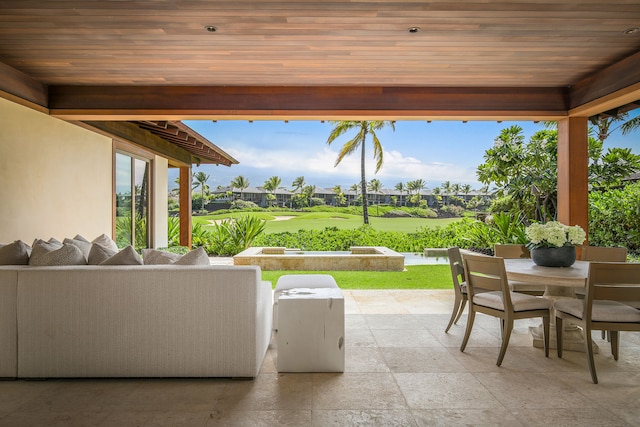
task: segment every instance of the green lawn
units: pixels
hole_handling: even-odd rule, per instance
[[[400,272],[356,271],[287,271],[283,270],[267,271],[262,271],[263,280],[271,281],[274,288],[279,277],[288,274],[328,274],[334,277],[340,288],[347,289],[453,289],[449,265],[418,265],[416,266],[407,266],[406,271]]]
[[[328,227],[336,227],[340,229],[352,229],[360,227],[363,223],[361,215],[326,212],[300,212],[285,211],[281,212],[247,212],[229,213],[217,215],[193,216],[193,224],[201,223],[206,228],[213,226],[211,221],[251,215],[267,221],[265,229],[265,233],[295,232],[301,229],[314,230],[322,230]],[[459,218],[437,219],[413,218],[392,218],[370,217],[371,226],[378,230],[383,231],[414,232],[421,227],[428,227],[445,226],[450,223],[459,220]],[[276,217],[295,217],[287,220],[275,221]]]

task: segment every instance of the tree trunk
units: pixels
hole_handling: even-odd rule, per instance
[[[363,215],[364,225],[369,225],[368,204],[366,189],[365,163],[365,148],[367,132],[365,128],[361,150],[361,183],[362,199]]]

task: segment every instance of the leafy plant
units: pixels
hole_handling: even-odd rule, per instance
[[[640,183],[635,183],[620,189],[614,189],[602,192],[591,191],[589,199],[589,236],[590,244],[604,246],[625,246],[631,252],[640,254]]]
[[[253,216],[246,216],[231,220],[224,219],[214,226],[210,232],[205,232],[206,234],[202,245],[209,254],[224,256],[234,255],[251,246],[255,239],[264,231],[265,221],[259,219]],[[194,245],[196,239],[194,235]]]
[[[503,213],[494,214],[486,223],[495,231],[497,240],[493,243],[514,244],[525,244],[528,242],[525,230],[525,225],[522,218],[513,214]]]
[[[180,221],[179,217],[169,217],[168,222],[168,247],[180,246]]]
[[[135,249],[147,248],[147,235],[146,218],[141,218],[137,217],[134,224],[132,224],[132,219],[130,215],[116,218],[116,245],[120,248],[130,245],[133,245]],[[135,241],[134,243],[132,233],[135,227]]]

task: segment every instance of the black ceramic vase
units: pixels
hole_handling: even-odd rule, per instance
[[[536,265],[548,267],[568,267],[574,264],[576,257],[576,250],[575,246],[564,246],[557,248],[547,248],[545,247],[532,249],[530,252],[533,261]]]

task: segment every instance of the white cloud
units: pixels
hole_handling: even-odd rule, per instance
[[[283,181],[287,182],[289,177],[301,176],[310,177],[306,180],[311,182],[311,177],[322,177],[328,186],[333,181],[337,184],[348,182],[358,182],[360,175],[360,159],[359,152],[344,158],[340,164],[333,167],[339,152],[331,147],[327,146],[315,151],[309,151],[290,149],[280,151],[276,148],[263,150],[252,147],[241,147],[223,149],[237,159],[242,167],[259,169],[256,173],[264,174],[267,169],[269,174],[276,174],[283,177]],[[445,181],[450,181],[460,183],[475,183],[477,180],[474,169],[451,163],[435,162],[426,163],[414,157],[403,155],[399,150],[384,151],[384,162],[381,170],[375,175],[375,161],[371,155],[366,160],[366,172],[368,180],[375,178],[381,180],[386,187],[391,187],[396,183],[401,181],[405,182],[416,179],[425,179],[429,188],[438,186]]]

